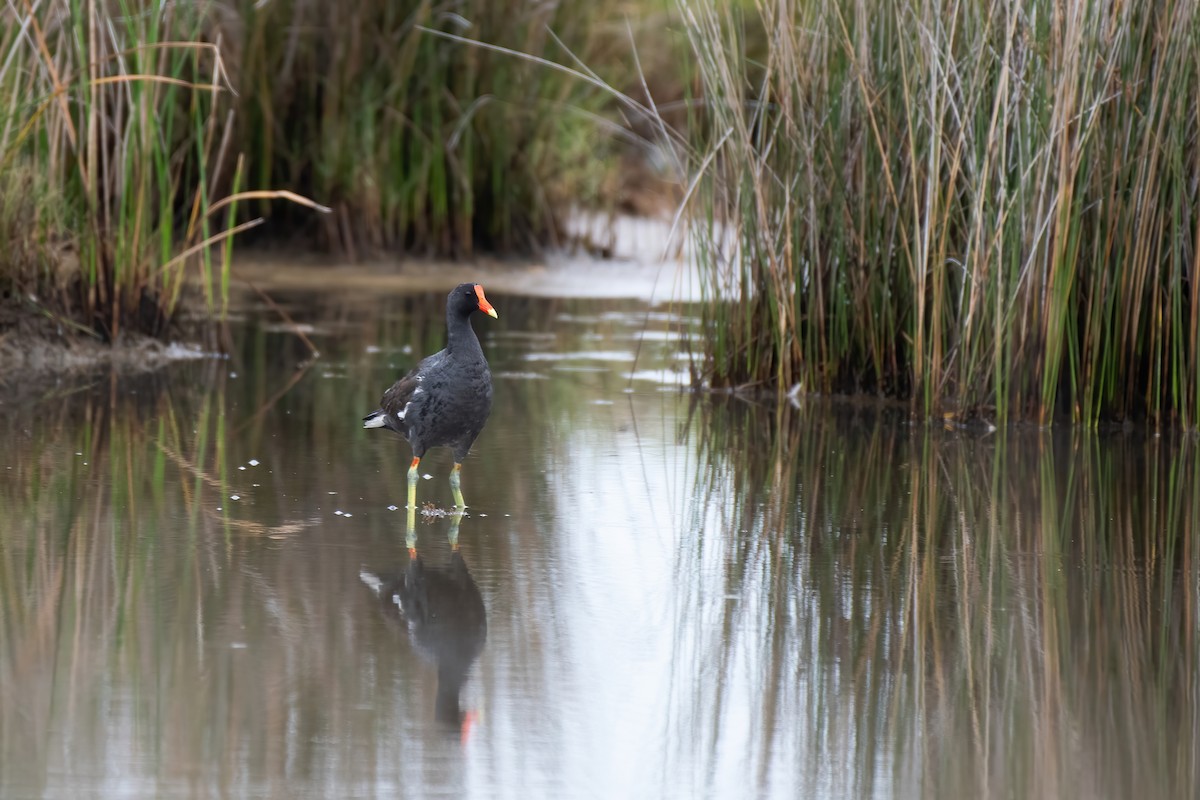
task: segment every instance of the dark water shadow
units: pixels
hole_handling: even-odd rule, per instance
[[[452,513],[449,517],[446,539],[450,546],[449,563],[435,566],[427,562],[418,545],[417,532],[410,514],[406,536],[408,552],[406,565],[378,571],[362,570],[359,578],[377,596],[383,616],[397,631],[401,631],[421,658],[436,668],[437,686],[433,717],[443,728],[460,734],[465,743],[477,713],[463,708],[461,694],[472,667],[484,649],[487,637],[487,616],[483,598],[458,544],[463,513]]]

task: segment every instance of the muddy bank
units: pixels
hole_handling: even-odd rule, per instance
[[[55,320],[26,306],[0,305],[0,389],[7,393],[33,382],[52,382],[62,377],[103,370],[132,374],[154,370],[173,361],[206,357],[211,353],[196,343],[201,338],[180,333],[175,340],[163,341],[138,334],[122,334],[111,344],[68,324]]]
[[[102,369],[131,374],[156,370],[162,366],[179,360],[215,357],[194,343],[164,342],[147,337],[123,336],[110,345],[84,336],[45,338],[25,335],[18,337],[6,332],[0,343],[0,391],[41,376],[48,379]]]

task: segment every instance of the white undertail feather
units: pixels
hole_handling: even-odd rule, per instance
[[[364,420],[363,425],[364,428],[381,428],[386,426],[386,414],[381,413],[375,416],[370,417]]]

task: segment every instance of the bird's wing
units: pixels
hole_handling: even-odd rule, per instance
[[[443,356],[444,350],[439,352],[424,359],[420,362],[409,372],[389,388],[385,392],[380,402],[380,408],[385,411],[402,419],[404,415],[404,411],[416,392],[420,387],[426,370],[438,364]]]
[[[420,376],[414,371],[402,378],[386,390],[380,402],[381,409],[391,414],[402,417],[402,413],[412,396],[414,391],[420,384]]]

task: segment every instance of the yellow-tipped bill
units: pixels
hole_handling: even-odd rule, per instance
[[[475,283],[474,289],[479,301],[478,306],[479,310],[494,318],[498,318],[498,314],[494,308],[486,298],[484,292],[483,286]]]

